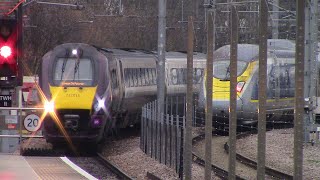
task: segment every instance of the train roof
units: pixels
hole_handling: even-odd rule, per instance
[[[148,57],[155,57],[157,60],[158,54],[157,56],[157,52],[138,49],[120,49],[102,48],[98,48],[105,54],[109,53],[115,56],[120,56],[126,59],[132,59],[129,57],[139,57],[143,56]],[[166,59],[166,60],[170,61],[171,60],[186,60],[187,58],[187,53],[185,52],[177,52],[169,51],[165,53]],[[206,55],[202,53],[196,52],[194,52],[194,59],[206,59]]]
[[[285,39],[268,39],[267,44],[269,50],[295,50],[295,43],[293,41]]]
[[[254,44],[238,44],[238,60],[248,62],[252,61],[255,58],[259,55],[259,46]],[[214,61],[217,60],[225,60],[230,59],[230,45],[225,45],[214,51],[213,56]]]
[[[187,59],[187,53],[185,52],[166,52],[166,60],[181,60],[186,61]],[[197,52],[194,52],[193,54],[193,58],[197,60],[202,60],[200,59],[206,60],[206,54]]]
[[[121,49],[105,48],[97,48],[105,54],[108,53],[112,54],[116,56],[121,56],[119,55],[123,56],[128,55],[128,56],[137,55],[137,56],[139,55],[143,56],[144,55],[154,55],[154,52],[145,50],[135,49],[125,48]]]
[[[292,41],[283,39],[268,39],[268,55],[272,54],[278,58],[294,58],[295,56],[295,45]],[[238,44],[238,60],[246,62],[250,62],[256,60],[259,55],[259,46],[255,44]],[[213,56],[214,60],[223,60],[230,59],[230,45],[225,45],[214,51]]]

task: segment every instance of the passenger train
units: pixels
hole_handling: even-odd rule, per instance
[[[157,59],[156,53],[142,50],[126,49],[110,49],[100,48],[85,44],[79,43],[66,43],[58,46],[44,55],[42,59],[41,70],[39,77],[40,86],[44,95],[42,99],[46,106],[51,108],[52,112],[46,115],[43,122],[44,132],[47,141],[52,143],[62,141],[68,136],[72,140],[81,142],[85,141],[97,143],[112,129],[126,127],[139,121],[137,117],[141,110],[142,105],[155,99],[157,92],[157,73],[156,71]],[[168,95],[185,93],[186,89],[186,65],[187,57],[186,53],[176,52],[167,52],[165,68],[166,70],[166,87]],[[195,91],[199,91],[204,71],[206,59],[206,54],[194,53],[194,87]]]
[[[47,142],[55,142],[64,141],[66,135],[74,141],[87,141],[97,143],[111,130],[115,128],[123,128],[138,123],[141,107],[145,104],[156,99],[157,89],[157,53],[148,51],[132,49],[116,49],[100,48],[80,43],[68,43],[57,46],[42,57],[41,71],[39,78],[40,86],[44,94],[43,103],[51,106],[56,115],[48,114],[44,119],[43,126]],[[269,121],[285,121],[288,114],[292,114],[294,105],[295,69],[295,45],[289,41],[276,41],[268,40],[267,78],[267,112]],[[237,93],[237,115],[239,124],[255,124],[257,121],[258,99],[258,63],[259,49],[257,45],[249,44],[239,44],[238,48]],[[212,101],[213,109],[213,122],[215,126],[228,124],[230,91],[230,46],[226,45],[216,50],[213,55],[213,97]],[[165,67],[165,84],[168,96],[173,95],[181,95],[186,92],[187,54],[179,52],[167,52]],[[204,111],[205,109],[206,95],[205,78],[206,55],[201,53],[194,53],[194,92],[199,94],[198,109]]]
[[[267,121],[275,123],[276,122],[285,122],[292,118],[294,103],[295,77],[295,44],[286,40],[268,40],[267,71],[267,102],[266,106],[267,112]],[[259,46],[251,44],[238,44],[237,79],[237,85],[236,89],[237,93],[237,115],[238,123],[244,125],[252,125],[257,123],[258,115],[258,97],[259,95],[258,78]],[[212,92],[213,122],[215,126],[227,126],[229,121],[230,87],[230,45],[226,45],[213,52],[213,83]],[[199,97],[199,109],[204,111],[206,99],[206,90],[205,81],[204,79]]]

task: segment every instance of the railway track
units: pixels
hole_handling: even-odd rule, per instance
[[[282,172],[270,167],[266,166],[265,167],[266,174],[267,174],[273,177],[280,179],[293,179],[293,176],[289,174]],[[257,162],[245,156],[240,154],[241,153],[236,153],[236,156],[237,160],[246,165],[255,169],[257,169]],[[237,135],[237,139],[244,138],[251,134],[247,133],[243,133],[245,134],[241,134]],[[226,142],[224,146],[225,151],[228,152],[229,150],[229,146],[227,142]]]
[[[223,179],[228,179],[228,170],[227,172],[228,164],[228,156],[227,152],[228,148],[227,141],[228,137],[220,137],[213,135],[213,141],[218,144],[213,145],[214,151],[213,156],[212,171],[218,176]],[[236,179],[256,179],[256,174],[257,164],[256,162],[237,153],[237,170],[236,175],[237,173]],[[196,147],[201,147],[203,143],[204,137],[203,133],[193,138],[193,147],[199,152],[193,151],[194,162],[200,165],[204,166],[204,160],[202,154],[204,154],[204,151]],[[269,167],[266,167],[266,179],[293,179],[292,175],[290,175],[280,171],[278,171]],[[245,137],[245,135],[240,135],[236,138],[241,138]],[[219,160],[215,160],[216,157],[219,156]],[[220,161],[224,159],[224,162],[218,162]]]
[[[103,156],[103,155],[99,153],[98,152],[96,157],[95,157],[100,163],[106,167],[115,174],[121,179],[126,180],[131,180],[134,178],[132,178],[119,168],[111,162],[104,157]]]
[[[215,147],[213,154],[213,161],[211,165],[211,168],[215,175],[221,178],[222,179],[228,179],[228,172],[226,166],[227,168],[228,159],[227,155],[224,151],[222,146],[225,141],[225,138],[221,139],[216,139],[218,137],[214,136],[213,136],[216,140],[214,141],[218,144],[215,144],[214,149]],[[197,151],[192,152],[194,162],[202,166],[205,166],[204,156],[203,158],[204,151],[205,150],[200,147],[204,147],[204,141],[203,141],[205,137],[203,133],[193,138],[193,149]],[[237,180],[247,179],[247,177],[245,177],[237,175],[236,178]],[[214,159],[219,156],[219,160]]]

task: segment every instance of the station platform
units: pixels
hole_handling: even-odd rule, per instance
[[[74,164],[69,160],[65,157],[49,157],[23,156],[12,154],[0,154],[0,180],[36,180],[42,179],[47,180],[47,179],[54,180],[61,180],[66,179],[71,180],[76,179],[74,180],[89,179],[97,179],[92,176]]]

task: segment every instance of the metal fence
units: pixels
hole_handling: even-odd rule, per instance
[[[142,107],[141,126],[141,136],[140,147],[146,154],[164,164],[176,170],[176,171],[181,177],[183,169],[183,145],[184,141],[185,117],[185,96],[177,96],[175,97],[167,97],[165,103],[165,114],[161,114],[161,119],[157,119],[157,101],[150,102]],[[194,126],[196,123],[194,120]]]
[[[43,112],[44,107],[36,107],[38,101],[36,102],[28,101],[28,97],[33,95],[31,94],[24,94],[24,91],[21,91],[21,88],[17,88],[11,91],[16,92],[16,97],[12,97],[11,95],[1,95],[6,97],[8,96],[7,101],[10,106],[4,107],[0,107],[0,152],[5,153],[13,153],[19,150],[22,141],[27,138],[42,138],[42,123],[41,116]],[[2,93],[9,93],[2,89]],[[34,99],[32,96],[30,99]],[[15,103],[10,103],[13,101]],[[14,107],[9,107],[12,105]]]

